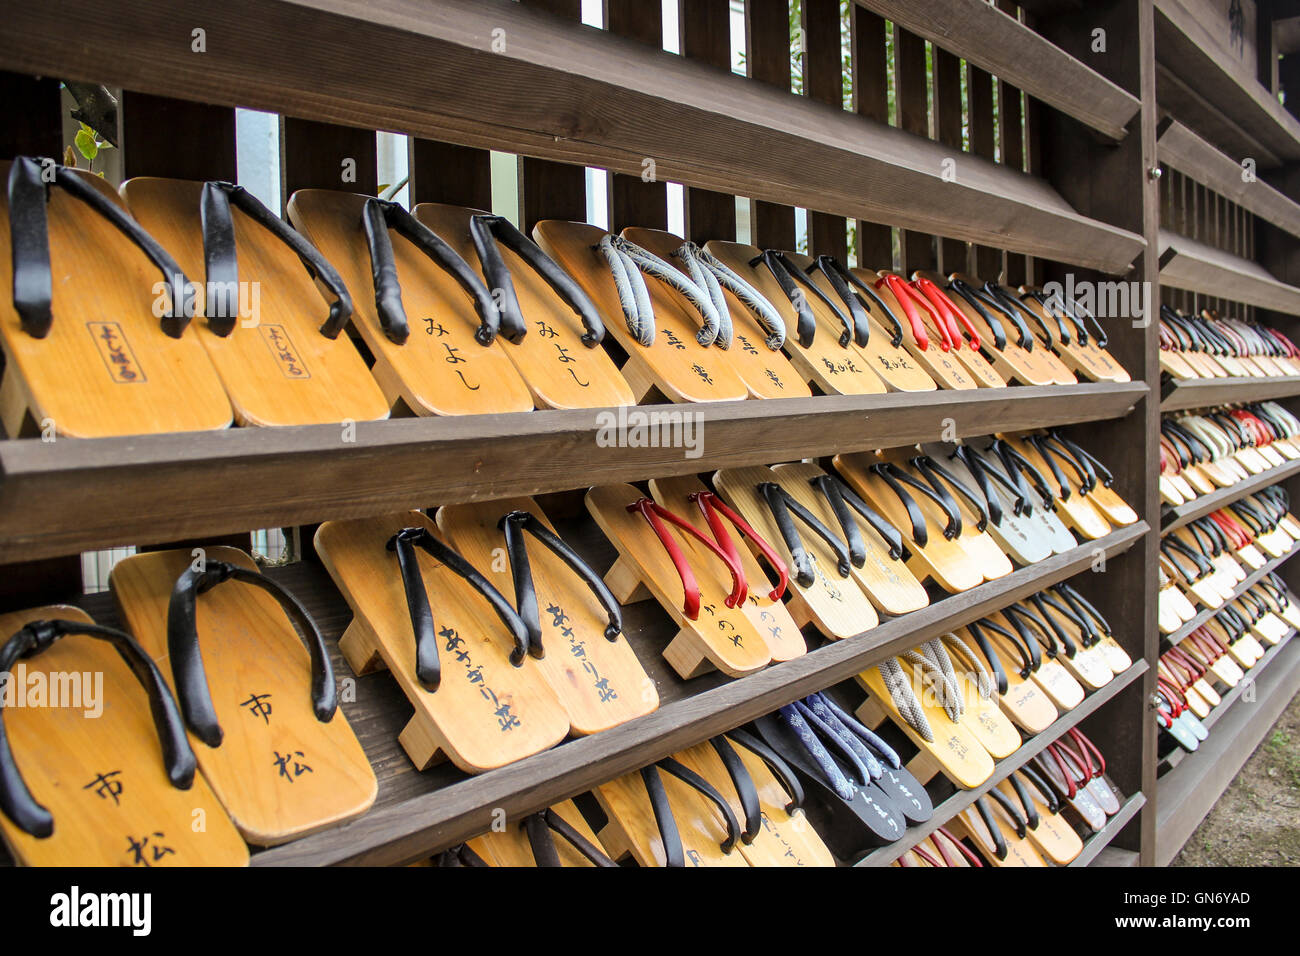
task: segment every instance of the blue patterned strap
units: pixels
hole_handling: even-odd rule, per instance
[[[900,757],[895,750],[880,737],[837,704],[828,696],[823,693],[817,695],[828,708],[848,730],[856,736],[876,753],[878,757],[894,769],[900,769],[902,765]]]
[[[805,698],[804,702],[821,721],[829,732],[834,734],[840,742],[856,755],[867,770],[870,780],[879,779],[883,774],[883,769],[873,753],[851,732],[841,723],[837,717],[826,705],[818,694]]]
[[[812,729],[794,704],[782,707],[779,712],[798,737],[800,742],[821,770],[827,781],[841,799],[848,801],[853,800],[855,788],[817,738]]]
[[[872,781],[872,772],[866,763],[859,755],[824,719],[817,714],[803,701],[796,701],[794,706],[818,736],[821,743],[839,753],[851,766],[856,772],[856,783],[862,786],[868,786]]]

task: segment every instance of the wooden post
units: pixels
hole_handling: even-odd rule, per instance
[[[730,22],[730,0],[679,0],[680,49],[685,57],[702,61],[729,72],[731,67]],[[685,237],[701,245],[712,239],[734,240],[736,236],[736,200],[733,195],[688,187],[685,191]]]
[[[843,69],[841,53],[840,5],[838,0],[803,0],[801,12],[804,47],[804,92],[811,99],[843,109]],[[843,263],[847,254],[847,224],[844,217],[810,210],[808,220],[809,250],[812,255],[830,254]]]
[[[430,202],[466,206],[487,211],[492,209],[490,154],[488,150],[432,140],[411,138],[408,143],[409,196],[412,208],[419,203]]]
[[[889,122],[885,21],[879,15],[853,3],[850,10],[853,82],[853,106],[856,113],[883,123]],[[893,232],[890,225],[857,220],[857,255],[859,264],[872,269],[893,268]]]
[[[124,180],[139,176],[150,176],[197,180],[223,180],[233,182],[238,179],[234,109],[123,90],[119,108],[119,128]]]
[[[618,230],[630,226],[659,229],[667,229],[667,196],[666,183],[659,180],[654,156],[643,158],[643,171],[641,175],[613,174],[611,178],[609,196],[611,229]],[[605,26],[612,33],[630,38],[662,50],[662,16],[660,4],[638,0],[604,0]]]
[[[895,76],[895,95],[898,112],[898,124],[903,130],[925,138],[931,137],[927,89],[928,83],[925,41],[919,36],[894,25]],[[903,273],[908,274],[915,270],[933,269],[937,264],[934,236],[912,230],[899,230]]]
[[[745,8],[746,18],[746,62],[750,78],[790,91],[791,81],[789,22],[789,8],[786,0],[747,0]],[[755,199],[751,204],[751,221],[754,246],[792,250],[796,244],[794,208]]]
[[[970,150],[973,154],[990,160],[994,159],[996,153],[994,121],[994,93],[992,77],[988,72],[967,64],[967,78]],[[998,280],[1003,270],[1003,255],[1001,250],[989,246],[976,244],[972,248],[974,274],[985,280]]]
[[[963,124],[961,90],[961,65],[958,57],[942,49],[934,48],[934,102],[936,117],[937,140],[952,149],[954,160],[959,163],[962,150],[962,130]],[[968,250],[967,243],[957,240],[942,238],[938,241],[939,251],[939,268],[945,273],[967,270]]]

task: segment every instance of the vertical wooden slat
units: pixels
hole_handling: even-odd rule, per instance
[[[963,125],[961,86],[961,62],[957,56],[939,48],[934,49],[934,100],[937,141],[951,148],[954,160],[960,163]],[[967,270],[968,246],[964,241],[942,238],[939,241],[939,268],[946,273]]]
[[[997,86],[1002,163],[1020,171],[1024,169],[1026,154],[1022,124],[1023,116],[1021,90],[999,79]],[[1024,283],[1027,278],[1026,258],[1021,254],[1006,254],[1006,281],[1014,287]],[[1012,0],[998,0],[998,8],[1014,18],[1017,14],[1017,4]]]
[[[223,180],[233,182],[238,179],[235,109],[128,91],[124,91],[119,102],[119,127],[124,179],[140,176],[152,176],[196,180]]]
[[[730,0],[679,0],[679,15],[680,48],[685,57],[699,60],[729,72],[731,65],[730,22]],[[688,187],[685,191],[685,236],[700,245],[712,239],[734,240],[736,233],[736,210],[735,197],[729,194]]]
[[[843,72],[841,56],[840,0],[803,0],[801,12],[804,47],[804,92],[810,98],[842,110],[843,106]],[[847,225],[844,217],[810,210],[809,217],[809,252],[814,255],[831,255],[843,262],[847,254]]]
[[[611,177],[610,192],[610,225],[615,231],[629,226],[666,229],[668,224],[666,183],[659,181],[651,166],[641,176],[616,174]],[[612,33],[631,38],[658,49],[662,49],[662,9],[659,3],[642,0],[604,0],[605,26]],[[653,162],[655,157],[645,157]]]
[[[994,92],[992,76],[986,71],[967,64],[967,80],[969,119],[968,126],[971,153],[992,161],[996,153],[994,121]],[[998,279],[1002,271],[1002,252],[992,247],[977,244],[973,246],[974,269],[977,275],[986,280]]]
[[[930,134],[925,41],[921,37],[894,26],[895,74],[895,97],[898,111],[899,127],[910,133],[929,138]],[[935,238],[931,235],[910,230],[901,230],[900,237],[903,272],[909,274],[916,269],[932,269],[936,265]]]
[[[745,5],[746,21],[746,59],[748,74],[751,78],[789,91],[791,83],[789,16],[789,0],[747,0]],[[762,201],[752,201],[751,218],[754,244],[764,248],[793,249],[796,243],[794,207]]]
[[[886,45],[885,22],[882,17],[853,3],[850,10],[851,52],[853,78],[853,106],[856,113],[883,123],[889,122],[888,97],[888,70]],[[857,224],[857,254],[859,263],[866,267],[878,269],[892,266],[892,230],[888,225],[859,220]]]
[[[572,221],[585,221],[587,217],[586,167],[523,156],[519,163],[520,229],[529,235],[537,221],[544,219],[558,219]],[[519,0],[521,5],[547,11],[557,16],[576,21],[581,19],[581,0]]]
[[[408,142],[408,171],[410,179],[409,190],[411,206],[425,202],[453,204],[487,210],[492,209],[491,169],[490,151],[427,139],[411,138]]]
[[[280,141],[281,151],[282,201],[286,203],[294,191],[304,188],[332,189],[374,195],[378,189],[377,156],[375,131],[285,117],[281,121]]]
[[[49,157],[61,161],[62,147],[62,113],[59,83],[55,80],[0,71],[0,159],[22,155]],[[80,593],[82,589],[81,563],[78,554],[46,560],[0,565],[0,612],[65,601]],[[2,356],[0,356],[0,375],[4,374]]]

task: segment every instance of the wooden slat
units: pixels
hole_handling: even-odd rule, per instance
[[[1300,461],[1288,461],[1284,464],[1197,498],[1181,506],[1165,508],[1162,516],[1161,535],[1165,534],[1215,510],[1300,472]]]
[[[418,203],[444,203],[488,210],[492,210],[491,165],[490,151],[427,139],[413,138],[408,141],[408,171],[410,178],[410,204],[413,208]]]
[[[854,112],[883,124],[889,123],[888,95],[889,91],[884,18],[853,4],[850,9],[851,52]],[[876,269],[892,267],[893,261],[891,226],[859,218],[857,225],[857,258],[860,265]]]
[[[1294,315],[1300,315],[1300,288],[1281,282],[1256,263],[1240,258],[1206,243],[1160,230],[1160,285],[1189,290],[1220,298]]]
[[[749,77],[788,95],[791,88],[789,9],[787,0],[747,0],[745,7],[746,45],[746,69]],[[754,197],[751,207],[752,242],[759,247],[792,250],[796,247],[795,213],[791,206],[768,201],[757,191],[738,188],[736,192]]]
[[[151,176],[198,180],[222,180],[234,182],[238,179],[234,110],[229,107],[210,105],[124,90],[119,101],[119,126],[124,180],[139,176]]]
[[[287,117],[282,117],[280,133],[282,189],[281,198],[286,204],[294,191],[306,188],[331,189],[373,195],[378,190],[377,151],[374,131]],[[345,161],[351,160],[346,169],[350,177],[345,180]]]
[[[993,78],[986,70],[967,64],[967,82],[969,113],[969,136],[971,153],[975,156],[992,160],[996,153],[996,142],[994,120],[994,91]],[[973,264],[976,274],[983,279],[992,280],[1000,278],[1003,270],[1003,252],[999,249],[983,243],[973,246]]]
[[[656,166],[637,175],[615,174],[611,176],[609,196],[611,229],[618,230],[628,226],[667,230],[668,220],[666,183],[660,180],[657,165],[660,159],[652,150],[643,158],[653,161]],[[662,50],[662,11],[660,5],[639,0],[604,0],[604,27],[615,35],[629,38],[657,50]]]
[[[924,40],[919,36],[901,28],[895,22],[893,33],[895,60],[894,79],[899,128],[920,138],[928,138],[930,134],[930,122],[927,87],[929,78],[926,66],[926,52]],[[903,272],[909,275],[914,269],[930,270],[936,266],[935,239],[930,230],[905,229],[900,231],[900,246]]]
[[[598,410],[545,411],[450,418],[397,419],[356,425],[353,442],[336,426],[231,429],[223,432],[45,443],[35,440],[0,442],[0,560],[47,556],[92,547],[133,543],[164,526],[181,538],[384,513],[396,509],[571,489],[588,485],[803,458],[934,440],[951,417],[960,436],[1092,420],[1126,414],[1147,392],[1142,383],[984,389],[970,396],[949,391],[715,403],[637,409],[693,418],[700,456],[691,458],[683,447],[611,447]],[[112,508],[84,492],[87,487],[112,489]]]
[[[118,0],[110,7],[88,0],[53,0],[15,7],[0,38],[0,67],[103,81],[134,89],[399,131],[418,136],[591,164],[640,175],[642,158],[656,155],[661,178],[778,203],[812,203],[825,211],[950,235],[1112,271],[1123,270],[1143,246],[1139,236],[1079,216],[1046,184],[971,159],[955,183],[942,180],[943,148],[761,83],[749,83],[670,54],[595,30],[574,27],[506,0],[445,0],[433,7],[423,0],[230,0],[217,19],[201,0]],[[208,22],[208,52],[199,58],[171,38]],[[83,57],[61,38],[77,34],[96,37],[97,57]],[[502,52],[493,52],[488,39],[500,28],[509,39]]]
[[[1230,403],[1260,401],[1300,395],[1300,375],[1272,378],[1240,378],[1198,379],[1166,383],[1165,395],[1160,404],[1161,411],[1169,411],[1212,406]]]
[[[679,0],[680,48],[684,57],[695,59],[728,72],[731,68],[730,23],[730,0]],[[712,239],[734,241],[736,234],[736,200],[734,196],[709,190],[688,188],[685,192],[685,236],[701,245]]]
[[[935,49],[933,60],[935,123],[938,141],[951,149],[954,160],[959,162],[963,146],[962,137],[964,122],[961,89],[961,62],[956,56],[942,49]],[[940,238],[939,243],[940,269],[945,273],[968,271],[968,246],[959,240]]]
[[[59,81],[52,77],[37,77],[0,71],[0,157],[7,159],[19,155],[32,155],[53,158],[62,162],[62,108]]]
[[[1184,173],[1218,193],[1295,236],[1300,236],[1300,205],[1257,176],[1252,182],[1243,179],[1243,167],[1238,161],[1219,150],[1176,120],[1167,119],[1162,122],[1158,143],[1160,162]]]
[[[803,0],[801,12],[804,47],[803,61],[804,91],[809,98],[836,108],[843,109],[843,68],[841,56],[840,0]],[[813,255],[832,255],[843,263],[847,253],[847,225],[844,217],[812,210],[808,216],[809,253]]]
[[[1222,149],[1236,155],[1257,157],[1261,167],[1300,160],[1300,123],[1258,82],[1253,61],[1248,68],[1232,64],[1232,57],[1221,55],[1222,43],[1182,0],[1155,0],[1157,57],[1162,70],[1158,99],[1175,117]]]
[[[1011,755],[996,763],[993,775],[974,789],[962,790],[935,806],[930,821],[910,827],[900,839],[868,854],[855,865],[863,867],[880,867],[887,866],[910,849],[920,843],[1006,779],[1074,727],[1096,712],[1148,670],[1145,660],[1137,660],[1127,670],[1090,695],[1074,708],[1058,717],[1047,729],[1028,739]]]
[[[1084,867],[1091,866],[1101,853],[1108,848],[1115,836],[1128,825],[1146,804],[1146,798],[1141,792],[1128,797],[1117,813],[1108,820],[1101,830],[1089,837],[1079,856],[1067,865],[1071,867]]]
[[[866,634],[825,645],[795,660],[664,703],[652,714],[592,736],[569,741],[553,749],[480,776],[376,808],[349,825],[257,854],[254,865],[391,864],[410,862],[489,828],[496,807],[512,820],[742,724],[808,694],[833,685],[888,656],[975,619],[1054,582],[1073,576],[1091,565],[1096,547],[1114,555],[1132,546],[1147,530],[1142,525],[1119,530],[1103,538],[881,625]]]
[[[855,0],[873,11],[1027,92],[1064,113],[1075,118],[1114,140],[1124,137],[1126,125],[1140,107],[1138,99],[985,0],[928,0],[924,3],[899,3],[894,0]]]
[[[1166,866],[1177,854],[1300,689],[1300,641],[1291,640],[1279,646],[1250,671],[1255,700],[1249,707],[1234,707],[1216,723],[1214,731],[1198,750],[1159,780],[1156,800],[1158,817],[1155,865]]]

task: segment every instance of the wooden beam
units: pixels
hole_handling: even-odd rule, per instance
[[[894,0],[855,0],[875,12],[892,20],[896,25],[919,36],[1018,87],[1112,139],[1123,138],[1127,122],[1137,113],[1140,104],[1137,98],[985,0],[928,0],[924,3],[899,3]]]
[[[1258,264],[1196,240],[1162,230],[1160,234],[1160,265],[1159,282],[1164,286],[1183,289],[1293,315],[1300,315],[1300,288],[1281,282]]]

